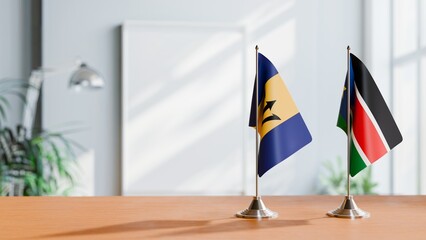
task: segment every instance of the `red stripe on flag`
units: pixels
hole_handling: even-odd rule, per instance
[[[369,161],[372,163],[374,162],[387,153],[385,146],[370,118],[367,114],[365,110],[359,101],[358,97],[356,97],[355,100],[353,112],[353,129],[354,135],[360,147],[365,154]]]

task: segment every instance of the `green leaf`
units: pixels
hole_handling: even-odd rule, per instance
[[[0,102],[6,106],[6,108],[10,108],[11,107],[10,102],[6,99],[8,98],[4,98],[6,97],[0,95]]]
[[[36,193],[37,191],[37,183],[36,185],[37,178],[34,174],[30,173],[27,173],[25,176],[25,183],[28,188],[29,186],[29,188],[31,192],[30,194],[32,193]]]
[[[7,118],[4,108],[0,105],[0,111],[1,119],[6,120]]]

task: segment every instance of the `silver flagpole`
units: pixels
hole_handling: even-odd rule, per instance
[[[236,216],[242,218],[255,218],[259,219],[266,218],[275,218],[279,215],[277,213],[272,211],[267,208],[261,199],[259,192],[258,182],[259,182],[258,168],[259,152],[259,125],[258,121],[259,117],[259,111],[258,104],[259,100],[258,98],[259,94],[258,90],[259,86],[258,75],[258,50],[259,48],[257,44],[255,48],[256,52],[256,67],[255,86],[256,116],[256,174],[255,172],[256,180],[256,184],[255,195],[249,207],[246,209],[237,213]]]
[[[259,149],[259,128],[258,123],[259,113],[258,109],[260,109],[257,107],[256,112],[256,147],[256,170],[255,174],[256,180],[256,190],[255,194],[256,198],[259,198],[259,191],[258,184],[259,180],[258,169]],[[259,48],[257,44],[255,48],[256,52],[256,75],[255,79],[256,87],[256,98],[255,96],[257,106],[258,106],[259,101],[258,96],[258,90],[259,86],[258,77],[258,50]]]
[[[353,219],[358,218],[367,218],[371,215],[369,213],[362,210],[357,206],[354,200],[352,195],[350,195],[350,171],[351,151],[352,139],[352,135],[351,104],[351,72],[350,51],[351,49],[349,45],[347,48],[347,83],[346,87],[347,93],[347,150],[347,193],[340,207],[327,213],[328,216],[344,218],[349,218]]]
[[[347,100],[348,98],[347,105],[347,196],[350,196],[350,159],[351,153],[350,155],[351,143],[352,139],[351,136],[352,132],[351,131],[351,123],[352,125],[351,116],[351,84],[350,78],[351,80],[350,61],[350,47],[348,44],[347,51],[347,65],[348,71],[347,91]]]

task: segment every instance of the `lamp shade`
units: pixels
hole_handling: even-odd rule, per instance
[[[98,72],[88,66],[84,63],[82,63],[73,73],[70,79],[69,86],[72,88],[78,89],[81,88],[98,89],[102,88],[104,85],[104,81],[103,79]]]

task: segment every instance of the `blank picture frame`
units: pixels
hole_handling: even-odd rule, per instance
[[[122,157],[122,195],[238,195],[244,192],[245,165],[244,154],[245,150],[244,137],[247,126],[247,97],[245,51],[246,43],[245,32],[243,28],[235,26],[200,23],[178,23],[126,21],[122,26]]]

